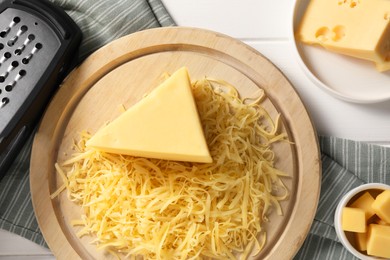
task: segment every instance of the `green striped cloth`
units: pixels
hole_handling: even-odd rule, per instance
[[[164,26],[171,26],[175,24],[167,12],[160,0],[85,0],[81,1],[77,0],[49,0],[53,3],[63,8],[73,19],[78,25],[83,33],[84,38],[80,47],[80,59],[84,58],[93,51],[117,38],[138,31],[146,29]]]
[[[296,259],[357,259],[348,252],[341,244],[338,240],[334,227],[334,213],[338,203],[343,195],[353,188],[365,183],[369,183],[376,182],[390,184],[390,148],[359,142],[331,137],[320,137],[320,143],[322,158],[322,179],[320,199],[315,218],[308,236],[305,241],[303,246],[296,256]]]
[[[355,259],[352,255],[348,253],[338,241],[333,224],[333,216],[337,203],[343,195],[352,188],[364,183],[373,182],[378,182],[390,184],[390,148],[331,137],[319,137],[322,156],[322,166],[323,170],[320,200],[316,216],[309,234],[304,244],[294,259]],[[76,22],[83,32],[84,37],[80,50],[80,61],[84,58],[103,45],[115,39],[133,32],[149,28],[174,25],[173,21],[159,0],[58,0],[50,0],[55,4],[61,6]],[[47,246],[37,224],[33,211],[29,189],[29,160],[32,141],[32,136],[27,142],[6,175],[0,183],[0,228],[7,230],[20,235],[41,245]]]

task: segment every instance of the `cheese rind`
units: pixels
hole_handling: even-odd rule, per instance
[[[136,156],[169,160],[186,161],[208,163],[212,162],[201,124],[192,92],[191,85],[187,69],[183,67],[177,71],[149,94],[113,121],[99,131],[88,141],[86,145],[106,152]]]
[[[390,226],[386,226],[374,224],[370,224],[368,228],[367,241],[367,254],[379,257],[390,258]]]
[[[364,210],[358,208],[344,207],[342,211],[342,220],[341,225],[342,223],[342,228],[344,231],[357,232],[363,233],[366,232],[366,221],[365,214]]]
[[[383,71],[389,69],[388,62],[390,62],[390,1],[386,0],[371,0],[367,1],[347,0],[311,0],[303,16],[296,35],[297,39],[305,43],[320,45],[329,50],[339,53],[375,62],[379,71]]]

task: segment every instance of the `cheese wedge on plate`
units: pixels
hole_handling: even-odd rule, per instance
[[[297,39],[307,44],[318,44],[329,50],[354,57],[371,61],[375,63],[378,70],[382,71],[390,69],[390,0],[311,0],[303,16],[296,34]]]
[[[145,97],[106,126],[101,129],[88,141],[86,145],[105,152],[143,157],[169,160],[186,161],[208,163],[212,162],[199,117],[191,88],[191,84],[187,69],[184,67],[177,71]]]

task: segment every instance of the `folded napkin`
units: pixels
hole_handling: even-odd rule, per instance
[[[305,241],[303,246],[294,259],[357,259],[344,248],[338,239],[334,227],[334,214],[338,203],[343,195],[353,188],[366,183],[376,182],[390,184],[390,148],[359,142],[331,137],[320,137],[320,143],[322,158],[322,180],[320,198],[315,218],[308,236]]]
[[[333,224],[333,217],[336,206],[343,194],[354,187],[367,182],[378,182],[390,184],[390,148],[331,137],[319,137],[322,156],[322,164],[323,170],[320,200],[316,216],[309,234],[303,246],[294,259],[353,259],[352,255],[348,253],[338,241]],[[115,39],[133,32],[149,28],[174,25],[173,21],[159,0],[68,0],[50,0],[55,4],[62,7],[76,22],[82,30],[84,38],[80,48],[80,61],[101,46]],[[46,247],[46,245],[35,218],[32,206],[29,185],[29,161],[33,136],[31,136],[15,160],[12,166],[0,183],[0,228],[13,232]]]

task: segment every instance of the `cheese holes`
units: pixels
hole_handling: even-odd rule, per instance
[[[350,8],[355,8],[359,3],[360,5],[360,0],[340,0],[339,2],[338,0],[338,5],[343,6],[341,5],[345,5]]]
[[[390,12],[388,12],[384,14],[384,20],[388,21],[389,19],[390,21]]]
[[[323,42],[324,42],[331,39],[331,40],[336,42],[341,40],[345,37],[346,33],[345,27],[341,25],[337,25],[339,26],[335,26],[331,31],[328,27],[322,27],[317,30],[315,36],[318,41]]]
[[[333,35],[332,40],[337,42],[338,41],[342,40],[345,36],[346,35],[345,32],[345,27],[341,25],[339,25],[333,28]]]
[[[316,39],[323,42],[327,41],[330,37],[329,37],[331,33],[329,28],[327,27],[323,27],[319,28],[316,32],[315,37],[318,38]]]

